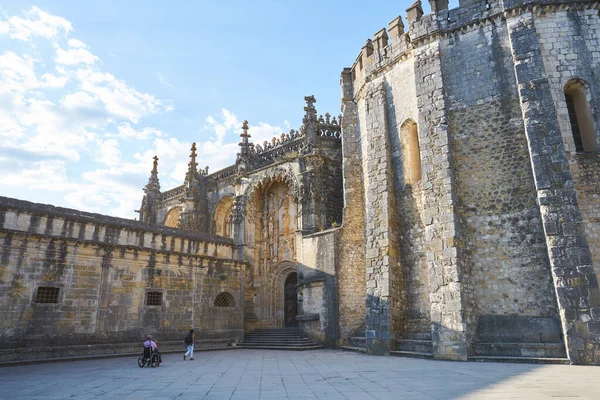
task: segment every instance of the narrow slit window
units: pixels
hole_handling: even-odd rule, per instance
[[[573,136],[574,140],[575,147],[577,152],[583,152],[584,150],[583,142],[582,140],[576,113],[574,101],[572,96],[568,94],[565,94],[566,101],[570,123]]]
[[[38,287],[36,295],[36,303],[47,304],[58,303],[60,288],[52,287]]]
[[[163,293],[161,292],[148,292],[147,294],[146,305],[151,306],[160,306],[162,305],[163,297]]]
[[[570,125],[576,152],[580,153],[585,152],[593,152],[597,151],[597,144],[596,135],[592,113],[592,109],[589,103],[587,93],[586,83],[578,79],[574,79],[565,85],[565,101],[567,108]]]

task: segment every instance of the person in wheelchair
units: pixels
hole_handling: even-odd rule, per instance
[[[157,345],[155,341],[153,340],[152,336],[148,335],[145,342],[144,343],[144,353],[146,353],[146,348],[149,348],[151,354],[156,354],[158,355],[158,359],[159,365],[162,361],[162,358]]]

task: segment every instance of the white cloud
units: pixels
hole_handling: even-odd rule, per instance
[[[87,46],[82,41],[73,38],[68,40],[68,46],[72,48],[86,48]]]
[[[153,136],[159,137],[164,135],[161,131],[155,128],[149,127],[145,127],[142,129],[137,129],[131,127],[130,123],[126,122],[117,127],[117,137],[125,139],[134,138],[134,139],[143,140],[147,139]]]
[[[85,64],[92,64],[100,59],[99,58],[84,48],[77,47],[64,50],[62,48],[58,47],[56,51],[56,55],[55,62],[58,64],[68,65]]]
[[[47,202],[47,193],[53,193],[64,201],[63,206],[133,218],[143,195],[142,189],[149,176],[154,155],[159,156],[159,176],[163,191],[182,184],[188,167],[191,141],[170,137],[164,132],[145,123],[144,117],[169,112],[173,108],[163,100],[132,87],[123,79],[103,70],[102,60],[91,52],[85,43],[68,35],[73,29],[70,21],[33,7],[22,16],[0,17],[0,35],[14,39],[16,45],[0,54],[0,191],[8,195],[12,192],[36,193],[32,201]],[[206,125],[197,143],[199,167],[210,166],[211,173],[232,164],[238,151],[242,121],[230,110],[224,108],[217,114],[206,118]],[[249,127],[253,142],[260,143],[290,128],[286,121],[280,126],[259,122]],[[158,79],[164,86],[173,87],[162,74],[157,73]],[[51,50],[50,55],[37,49]]]
[[[117,79],[110,73],[104,73],[88,69],[78,69],[76,73],[81,88],[85,91],[96,96],[104,105],[105,109],[116,117],[127,119],[136,124],[142,117],[152,114],[155,114],[163,111],[162,102],[150,94],[140,92],[128,86],[125,81]]]
[[[15,16],[10,18],[3,24],[3,28],[0,28],[0,32],[9,33],[11,38],[29,41],[36,37],[41,37],[47,39],[52,39],[61,34],[65,35],[72,30],[72,26],[69,21],[61,17],[51,15],[34,6],[29,11],[25,13],[25,18]]]
[[[31,163],[29,166],[18,171],[3,171],[3,183],[7,185],[22,186],[26,185],[32,188],[54,191],[62,191],[67,187],[66,164],[64,161],[50,160],[52,161],[39,161]]]
[[[120,158],[121,152],[119,149],[119,142],[115,139],[107,139],[109,140],[100,141],[99,146],[97,150],[97,155],[96,159],[100,162],[108,166],[116,166],[120,164]]]

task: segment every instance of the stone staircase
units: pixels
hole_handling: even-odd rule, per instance
[[[392,355],[398,356],[422,358],[433,358],[433,351],[431,333],[404,333],[401,339],[396,341],[396,350],[391,352]],[[340,349],[362,353],[366,353],[366,336],[364,330],[358,330],[354,336],[348,339],[348,344],[340,347]]]
[[[306,338],[300,336],[297,328],[266,328],[262,329],[257,329],[250,332],[246,333],[244,339],[237,347],[241,348],[254,349],[285,350],[311,350],[323,348],[318,345]]]
[[[416,333],[404,332],[401,339],[396,340],[396,350],[391,352],[391,354],[397,356],[421,358],[433,358],[433,349],[431,333],[430,332],[424,333]]]
[[[339,347],[343,350],[358,352],[361,353],[366,353],[366,337],[364,329],[360,329],[355,332],[354,336],[349,338],[347,344]]]

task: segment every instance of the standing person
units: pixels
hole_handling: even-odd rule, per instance
[[[185,344],[187,347],[187,352],[184,354],[183,359],[186,360],[186,357],[189,353],[190,357],[190,360],[194,360],[193,356],[194,346],[195,336],[194,329],[190,329],[190,330],[186,335],[185,340]]]

